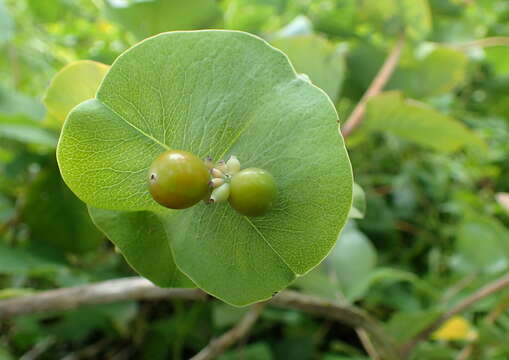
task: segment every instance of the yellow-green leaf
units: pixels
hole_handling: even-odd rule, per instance
[[[101,81],[108,70],[110,66],[94,61],[84,60],[71,63],[58,72],[54,77],[49,86],[44,97],[43,101],[53,121],[57,121],[60,127],[63,123],[69,112],[77,105],[85,100],[93,98]]]

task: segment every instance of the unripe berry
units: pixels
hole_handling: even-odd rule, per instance
[[[203,161],[194,155],[188,152],[179,150],[170,150],[163,153],[155,159],[151,166],[148,174],[149,180],[149,190],[155,201],[166,207],[174,209],[183,209],[192,206],[204,198],[208,194],[209,190],[210,173]]]
[[[229,201],[231,206],[240,213],[247,216],[260,216],[266,213],[272,207],[276,197],[277,189],[274,177],[268,172],[262,169],[256,168],[248,168],[238,172],[232,177],[230,185],[230,192]]]

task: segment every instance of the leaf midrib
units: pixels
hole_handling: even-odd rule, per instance
[[[98,98],[96,98],[99,102],[114,114],[128,125],[149,139],[168,150],[172,149],[168,145],[160,141],[128,121],[121,115],[115,111],[112,107],[108,106],[105,102]],[[297,274],[277,250],[273,247],[263,234],[253,222],[247,217],[243,215],[243,218],[255,231],[259,236],[276,255],[287,268],[295,276],[299,275]],[[229,143],[223,152],[222,157],[229,151],[238,140],[245,131],[252,125],[252,121],[248,121],[245,125],[234,138],[230,145]],[[165,232],[168,238],[168,235],[165,228]],[[170,249],[171,252],[171,246]]]
[[[294,271],[281,255],[270,243],[265,237],[263,234],[257,227],[248,217],[244,216],[242,218],[248,223],[263,240],[269,247],[278,257],[289,270],[297,277],[298,273]]]

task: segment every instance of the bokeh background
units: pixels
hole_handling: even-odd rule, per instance
[[[357,184],[360,210],[364,193],[366,209],[353,216],[332,253],[321,266],[291,286],[303,292],[358,305],[383,322],[387,333],[402,343],[431,322],[440,312],[509,270],[509,140],[509,1],[503,0],[189,0],[0,0],[0,300],[39,291],[135,275],[114,247],[91,223],[85,207],[62,182],[55,159],[55,148],[62,121],[44,106],[46,89],[54,75],[72,61],[88,59],[110,65],[118,55],[141,39],[164,31],[218,28],[241,30],[257,34],[287,54],[298,72],[304,73],[331,97],[343,122],[371,82],[398,38],[405,36],[405,45],[398,67],[383,92],[369,101],[363,123],[347,140]],[[191,356],[239,320],[246,310],[215,302],[174,301],[128,302],[85,307],[72,311],[22,316],[0,322],[0,359],[183,359]],[[232,348],[220,359],[294,359],[358,360],[369,359],[354,329],[292,310],[266,309],[248,338]],[[509,359],[509,291],[501,291],[458,315],[416,348],[413,359]],[[69,80],[76,89],[84,84]]]

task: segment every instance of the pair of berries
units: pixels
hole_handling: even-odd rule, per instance
[[[210,158],[202,160],[190,153],[179,150],[169,150],[157,157],[152,164],[149,171],[149,190],[155,201],[166,207],[174,209],[182,209],[190,207],[203,200],[209,203],[218,203],[228,200],[231,206],[240,213],[247,216],[259,216],[264,214],[272,207],[277,191],[275,180],[272,175],[263,169],[255,168],[247,168],[242,170],[238,159],[234,155],[226,162],[222,160],[214,164]]]

